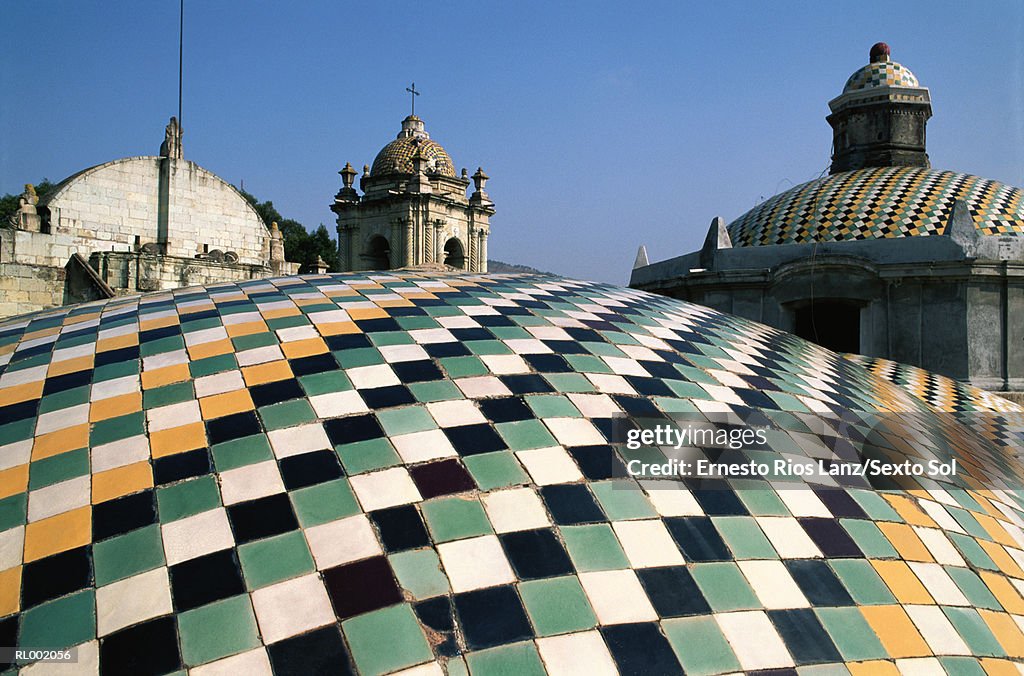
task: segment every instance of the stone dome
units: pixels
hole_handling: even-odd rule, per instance
[[[1024,542],[1021,497],[1024,468],[998,427],[974,427],[938,416],[939,406],[841,356],[779,331],[704,307],[629,289],[540,275],[395,273],[320,275],[224,283],[66,307],[0,322],[0,645],[77,650],[76,672],[89,673],[416,673],[723,673],[769,669],[888,671],[970,673],[1010,671],[1024,658]],[[626,461],[664,462],[665,450],[611,445],[617,424],[673,417],[750,416],[766,416],[770,449],[744,452],[762,459],[848,461],[867,446],[893,460],[958,460],[961,472],[946,478],[893,477],[883,491],[854,476],[781,483],[750,479],[639,481],[625,474]]]
[[[394,173],[413,173],[413,157],[418,149],[425,159],[425,168],[428,173],[435,173],[452,178],[456,176],[453,162],[443,147],[429,137],[422,119],[411,114],[402,122],[402,130],[396,139],[384,146],[374,159],[371,170],[372,177]]]
[[[878,167],[838,173],[799,185],[770,198],[733,221],[728,227],[733,246],[767,245],[929,235],[943,233],[956,199],[966,201],[979,232],[986,235],[1024,235],[1024,194],[1020,188],[968,174],[915,167]]]
[[[898,87],[912,87],[916,88],[920,86],[918,79],[910,70],[901,64],[893,61],[880,61],[867,64],[853,73],[847,81],[843,89],[844,93],[868,88],[885,86]]]

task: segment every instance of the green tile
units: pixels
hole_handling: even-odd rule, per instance
[[[301,315],[294,315],[265,320],[268,327],[272,330],[277,331],[282,329],[308,325],[311,323],[305,316]]]
[[[663,411],[667,413],[695,413],[700,410],[687,399],[668,397],[654,397],[655,404]]]
[[[315,570],[315,565],[301,530],[292,532],[243,544],[238,547],[238,554],[248,588],[253,590]]]
[[[737,495],[753,516],[790,516],[788,509],[778,496],[776,492],[767,486],[766,482],[760,481],[741,480],[729,482],[736,490]]]
[[[335,480],[288,492],[300,523],[305,528],[325,523],[356,514],[361,511],[346,478],[340,478]]]
[[[858,605],[890,604],[896,602],[888,587],[869,562],[863,559],[834,559],[829,562],[839,577],[846,589]]]
[[[515,451],[550,447],[558,444],[543,423],[538,419],[499,423],[494,426],[499,434],[505,441],[509,448]]]
[[[160,527],[157,523],[122,535],[104,540],[93,545],[93,555],[96,583],[99,587],[111,583],[163,565],[165,560]]]
[[[492,326],[487,329],[500,340],[525,339],[531,339],[534,337],[529,332],[522,328],[517,326]]]
[[[998,567],[974,538],[954,532],[945,532],[969,564],[975,567],[990,570],[999,571]]]
[[[150,409],[195,399],[195,395],[191,380],[155,388],[144,391],[143,396],[143,409]]]
[[[887,659],[889,655],[859,610],[855,608],[847,607],[845,608],[818,608],[815,612],[843,657],[845,661],[860,661],[876,659]]]
[[[442,542],[488,534],[493,532],[483,507],[477,498],[450,497],[431,500],[421,503],[421,510],[427,525],[435,541]]]
[[[895,521],[903,522],[903,519],[899,515],[883,497],[878,492],[862,489],[855,489],[847,491],[859,504],[872,520]]]
[[[35,417],[31,417],[21,421],[0,425],[0,445],[4,445],[15,442],[33,438],[35,427],[37,421]]]
[[[26,611],[21,616],[21,626],[19,640],[20,646],[42,649],[46,648],[57,649],[65,648],[95,639],[96,626],[94,590],[89,589],[55,600],[48,602]]]
[[[683,618],[662,620],[663,630],[686,674],[693,676],[704,676],[735,671],[740,671],[741,667],[731,647],[713,618],[708,616]]]
[[[567,393],[589,393],[594,392],[596,388],[593,385],[586,377],[578,373],[547,373],[542,375],[557,391]]]
[[[351,648],[352,656],[359,671],[368,676],[382,674],[428,661],[434,658],[421,628],[410,606],[405,603],[355,617],[342,623],[342,628]]]
[[[83,404],[90,401],[90,386],[83,386],[63,391],[58,393],[45,396],[40,399],[38,413],[39,415],[50,412]]]
[[[183,660],[187,666],[195,666],[260,646],[255,618],[249,596],[244,594],[206,605],[177,615]]]
[[[379,351],[374,348],[351,348],[346,350],[336,351],[332,353],[342,368],[347,369],[365,366],[384,364],[385,360]]]
[[[220,317],[209,317],[190,320],[186,318],[190,315],[186,315],[181,317],[181,329],[182,333],[190,333],[208,329],[221,327],[222,323]]]
[[[1002,609],[1001,605],[975,572],[969,569],[955,566],[944,566],[944,570],[948,573],[973,606],[987,609],[998,610]]]
[[[387,331],[387,332],[367,334],[373,345],[378,346],[404,345],[409,344],[414,344],[415,341],[404,331]]]
[[[760,608],[761,604],[740,571],[736,564],[729,562],[695,564],[689,569],[712,609],[716,612]]]
[[[613,479],[611,480],[591,483],[590,487],[607,516],[613,521],[656,517],[657,513],[644,493],[636,482],[632,480]]]
[[[509,451],[502,451],[463,457],[463,462],[481,490],[486,491],[494,489],[528,482],[529,478],[513,453]]]
[[[236,337],[231,339],[236,352],[239,352],[264,346],[275,345],[279,343],[275,333],[271,331],[265,331]]]
[[[448,593],[449,589],[448,579],[441,570],[441,565],[435,550],[430,548],[402,552],[390,555],[388,559],[402,588],[408,591],[417,600],[428,598]]]
[[[98,422],[92,424],[90,435],[90,446],[94,447],[131,437],[146,434],[144,411],[136,412]]]
[[[582,373],[610,374],[614,372],[607,364],[597,357],[592,355],[578,354],[561,355],[569,363],[573,370]]]
[[[438,428],[436,423],[425,407],[416,405],[376,411],[376,416],[382,427],[388,436],[394,436],[424,431]]]
[[[450,378],[457,378],[475,376],[489,374],[490,372],[486,365],[479,358],[472,356],[465,356],[461,357],[452,357],[440,359],[441,365]]]
[[[986,676],[986,672],[979,662],[977,658],[971,657],[944,657],[938,657],[939,662],[946,674],[954,676]]]
[[[408,387],[418,402],[425,403],[458,399],[462,399],[463,395],[456,385],[449,380],[436,380],[409,384]]]
[[[596,625],[597,620],[577,577],[572,575],[554,578],[524,582],[519,585],[519,590],[529,616],[539,636],[546,636],[589,629]]]
[[[30,463],[29,476],[29,489],[33,490],[72,478],[89,474],[89,454],[87,449],[80,449],[63,453]]]
[[[898,556],[896,551],[888,540],[873,521],[858,519],[840,519],[840,523],[868,558],[889,558]]]
[[[427,316],[408,316],[404,317],[396,317],[395,319],[405,332],[420,329],[440,328],[440,324],[433,319]]]
[[[140,359],[131,359],[101,366],[96,368],[93,373],[93,383],[96,383],[127,376],[134,375],[138,375],[141,371]]]
[[[388,439],[384,438],[378,438],[337,446],[335,449],[347,473],[352,475],[401,464],[401,460]]]
[[[218,485],[214,476],[209,475],[159,488],[156,492],[160,521],[166,523],[183,518],[221,506],[221,498]]]
[[[763,559],[778,558],[778,555],[762,531],[754,518],[739,516],[713,517],[712,522],[732,552],[736,559]]]
[[[257,409],[267,431],[285,428],[316,420],[317,416],[306,399],[298,399],[268,406]]]
[[[579,417],[583,416],[568,398],[561,395],[530,395],[525,398],[526,402],[534,413],[539,418],[570,417]]]
[[[485,355],[508,355],[514,353],[506,345],[498,340],[470,340],[463,343],[474,355],[482,356]]]
[[[972,608],[956,608],[943,606],[942,609],[959,634],[966,642],[972,654],[999,657],[1007,656],[1006,652],[987,625],[976,610]]]
[[[946,506],[947,510],[969,535],[984,540],[992,540],[991,536],[978,521],[969,511],[953,507]]]
[[[630,567],[627,559],[609,524],[589,524],[591,525],[564,526],[560,529],[571,559],[578,572],[584,572],[619,569]]]
[[[159,354],[181,350],[185,348],[184,342],[182,336],[177,335],[163,338],[152,341],[147,341],[140,344],[140,356],[143,358]]]
[[[321,394],[345,391],[353,389],[350,381],[343,371],[337,370],[327,372],[307,375],[303,376],[298,379],[303,388],[308,396],[313,396]]]
[[[27,519],[27,493],[20,493],[0,500],[0,532],[16,526],[25,524]]]
[[[580,344],[592,354],[598,356],[603,356],[621,358],[626,358],[627,355],[613,344],[593,341],[581,341]]]
[[[470,672],[474,676],[544,676],[546,673],[533,642],[522,642],[469,653],[466,657]]]
[[[265,435],[257,434],[213,445],[211,449],[215,465],[218,472],[222,472],[232,469],[260,462],[274,458],[268,439]]]

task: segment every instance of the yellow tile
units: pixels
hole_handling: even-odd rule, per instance
[[[937,527],[934,521],[915,503],[906,497],[898,494],[883,494],[883,496],[907,523],[913,525],[929,527]]]
[[[243,377],[246,385],[250,387],[261,384],[292,378],[293,374],[286,360],[282,360],[275,361],[242,368]]]
[[[877,526],[889,540],[903,559],[915,561],[932,562],[933,558],[923,543],[909,525],[891,522],[878,522]]]
[[[990,536],[997,542],[1003,545],[1015,547],[1019,546],[1001,524],[995,519],[989,516],[974,512],[972,514],[978,521]]]
[[[352,320],[366,320],[388,318],[390,315],[385,311],[379,308],[352,308],[347,310],[347,311]]]
[[[34,399],[41,398],[45,380],[38,381],[4,388],[0,392],[0,406],[4,406]]]
[[[60,332],[61,328],[58,326],[48,327],[48,328],[35,331],[25,334],[21,338],[21,342],[28,342],[40,338],[51,336]]]
[[[199,400],[203,419],[207,420],[221,417],[235,413],[253,410],[255,406],[247,389],[233,391],[205,397]]]
[[[21,580],[22,567],[20,565],[0,572],[0,618],[17,612],[20,610],[20,602]]]
[[[845,663],[852,676],[899,676],[899,671],[893,662],[878,660],[873,661]]]
[[[913,623],[901,606],[887,605],[889,606],[864,606],[859,608],[867,621],[879,638],[883,646],[891,657],[898,658],[928,656],[932,654],[924,640],[917,631]]]
[[[283,308],[268,310],[259,310],[264,319],[273,319],[291,316],[295,316],[302,313],[297,307],[291,307],[287,308]]]
[[[322,338],[317,337],[284,343],[280,346],[287,359],[293,359],[325,353],[329,350]]]
[[[981,658],[980,663],[986,674],[990,676],[1020,676],[1020,672],[1014,663],[1006,660],[993,658]]]
[[[405,307],[411,307],[415,305],[410,300],[404,299],[390,299],[374,301],[378,306],[382,308]]]
[[[182,381],[189,379],[191,375],[187,364],[178,364],[152,370],[144,371],[141,376],[142,387],[147,390]]]
[[[151,467],[149,461],[142,461],[95,474],[92,478],[92,500],[93,504],[99,503],[142,490],[153,486],[153,481]]]
[[[179,309],[178,312],[180,316],[186,316],[195,313],[215,309],[215,304],[211,301],[205,303],[192,305]]]
[[[24,562],[28,563],[64,551],[89,544],[91,540],[91,506],[86,506],[38,521],[26,525]]]
[[[90,408],[90,422],[97,422],[139,411],[142,409],[142,393],[135,392],[117,396],[93,402]]]
[[[254,321],[228,325],[225,327],[229,336],[233,338],[258,333],[270,331],[264,321]]]
[[[322,336],[329,336],[345,334],[360,333],[360,330],[354,322],[330,322],[316,325],[317,329]]]
[[[96,347],[96,352],[99,353],[137,345],[139,340],[137,331],[121,335],[97,340]]]
[[[871,560],[871,563],[900,603],[911,604],[933,604],[934,601],[922,583],[905,562],[896,560]]]
[[[67,451],[85,448],[89,445],[89,423],[79,425],[52,432],[35,437],[31,457],[34,461],[60,454]]]
[[[197,360],[209,357],[230,353],[234,349],[230,339],[223,339],[195,345],[188,348],[189,357],[193,360]]]
[[[977,609],[980,615],[1006,652],[1010,657],[1019,658],[1024,657],[1024,635],[1011,616],[1005,613],[984,609]]]
[[[29,464],[26,463],[0,471],[0,499],[27,491],[29,472]]]
[[[157,458],[178,453],[206,447],[205,427],[201,421],[182,426],[150,433],[151,457]]]
[[[179,319],[177,315],[168,315],[170,316],[161,317],[154,319],[148,319],[140,318],[140,331],[146,331],[170,326],[179,325]]]
[[[62,322],[63,326],[72,326],[81,323],[99,318],[101,312],[98,311],[89,313],[66,317]]]
[[[1024,600],[1016,589],[1005,576],[989,571],[978,571],[982,580],[1006,611],[1017,614],[1024,614]]]
[[[1005,549],[996,543],[986,541],[978,539],[978,543],[996,564],[1002,572],[1013,577],[1020,578],[1024,578],[1024,572],[1017,563],[1013,560]]]
[[[89,354],[84,356],[51,363],[47,371],[48,377],[54,377],[85,370],[93,367],[94,359],[94,355]]]

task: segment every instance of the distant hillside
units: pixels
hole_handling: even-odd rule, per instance
[[[542,274],[554,274],[549,272],[545,272],[529,266],[506,263],[501,261],[489,259],[487,262],[488,266],[488,272],[493,273],[519,273]]]

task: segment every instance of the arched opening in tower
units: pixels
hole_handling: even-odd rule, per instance
[[[795,311],[794,333],[800,337],[837,352],[860,353],[860,306],[850,301],[831,299],[823,299],[811,302]]]
[[[445,243],[444,248],[445,255],[444,264],[458,269],[465,269],[465,265],[466,261],[464,249],[461,241],[456,238],[451,238]]]
[[[377,235],[370,240],[368,247],[367,252],[363,257],[367,264],[369,270],[386,270],[392,268],[390,257],[391,250],[388,240],[384,236]]]

